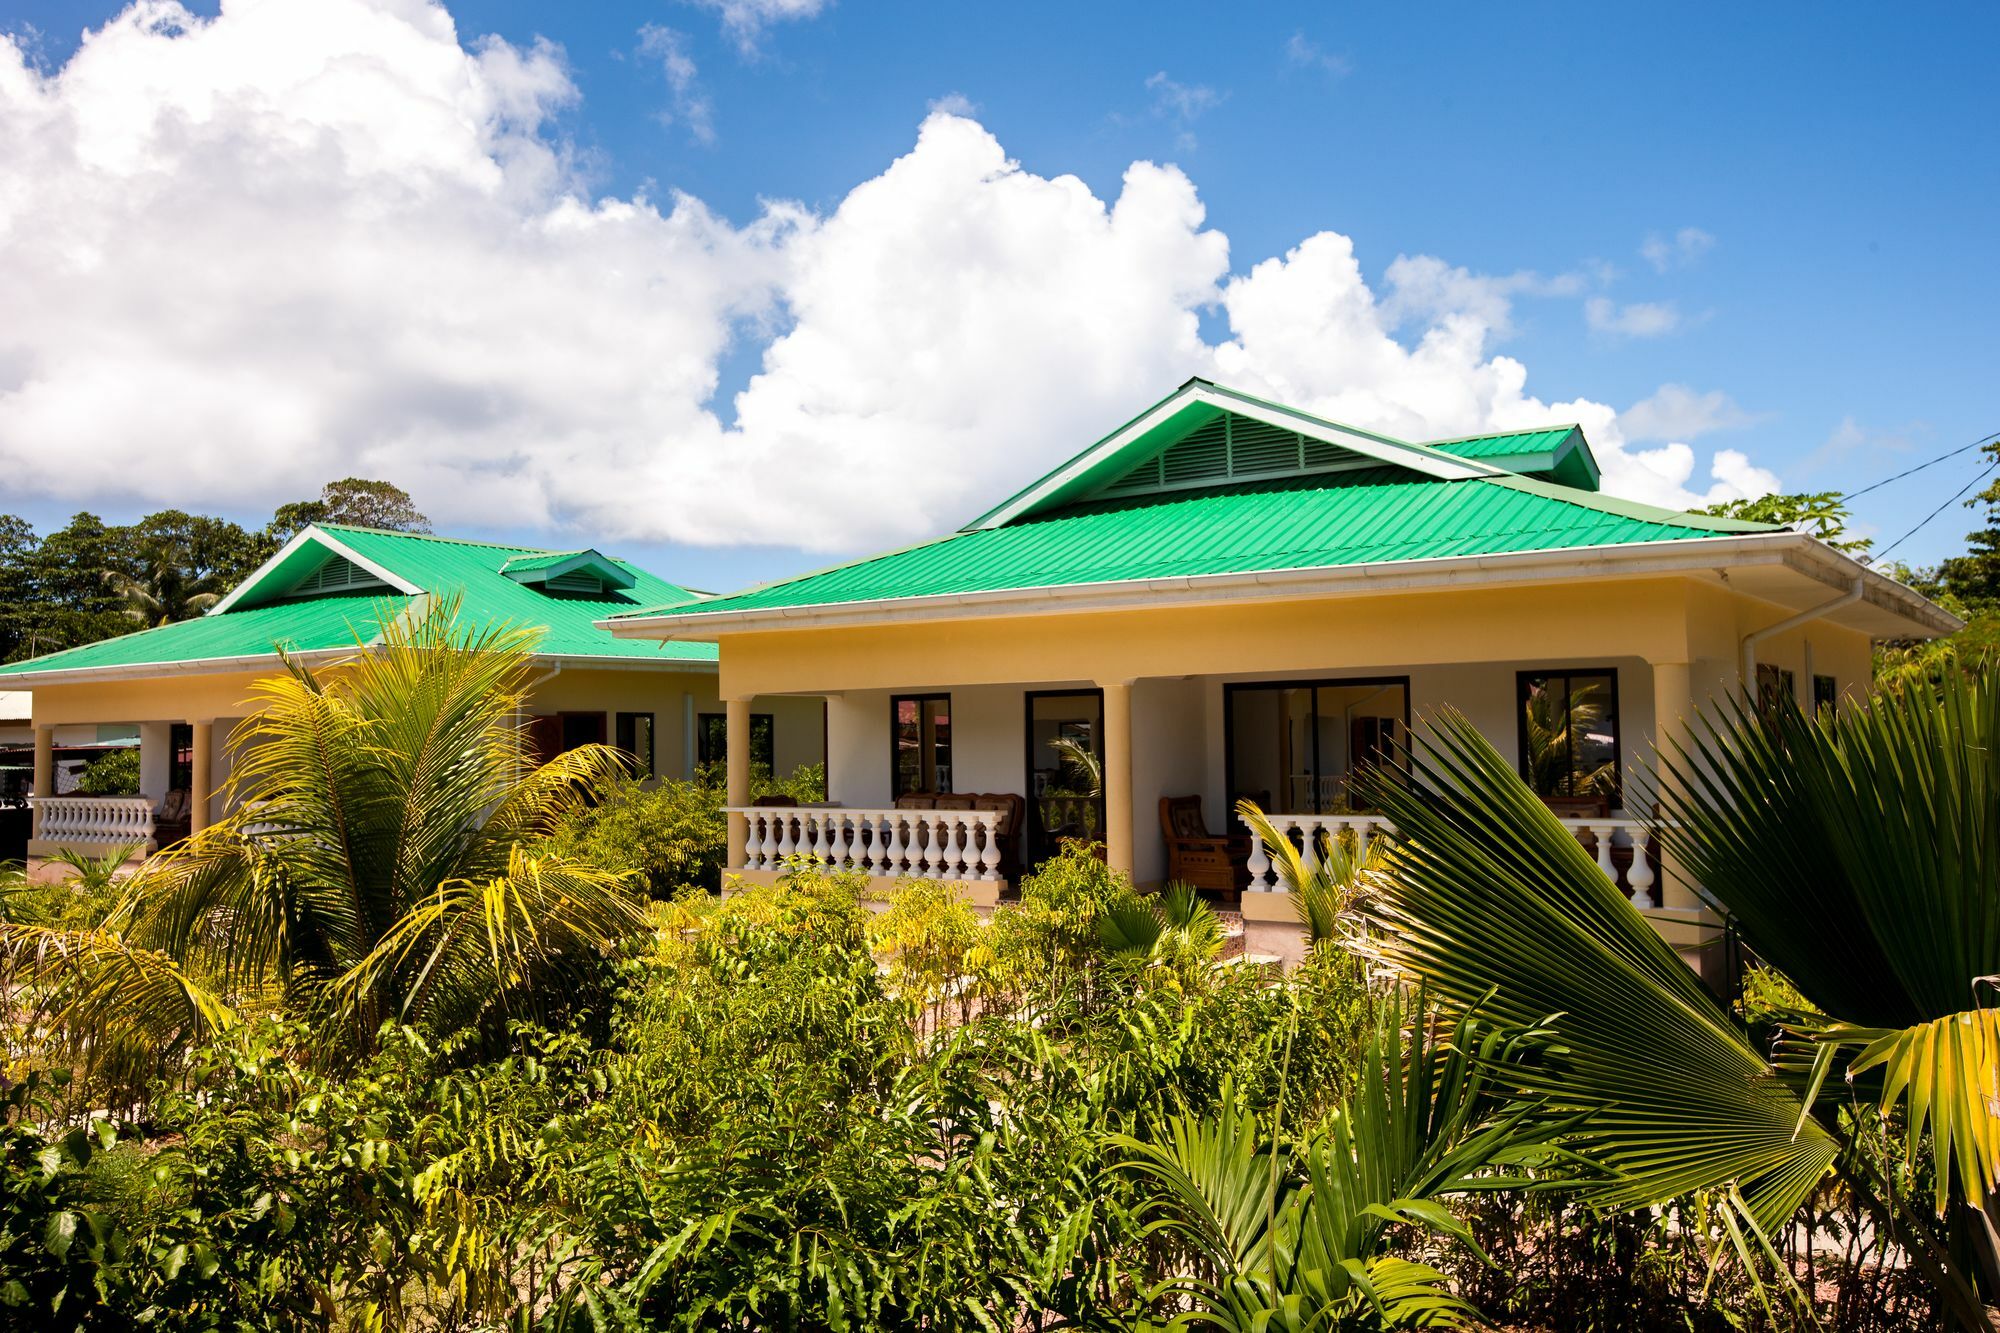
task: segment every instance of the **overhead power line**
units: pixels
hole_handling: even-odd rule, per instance
[[[1880,551],[1872,554],[1873,561],[1878,562],[1903,542],[1920,530],[2000,467],[2000,461],[1986,466],[1948,500],[1941,504],[1917,524]]]
[[[1967,445],[1957,448],[1865,487],[1845,493],[1844,498],[1849,501],[1957,456],[1981,447],[2000,438],[1999,430]]]

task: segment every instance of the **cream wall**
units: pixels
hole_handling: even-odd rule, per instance
[[[34,724],[64,729],[110,723],[137,723],[141,737],[141,793],[157,800],[166,793],[169,768],[169,730],[171,723],[213,719],[211,769],[216,789],[213,814],[223,814],[222,786],[230,771],[229,752],[240,720],[256,710],[255,683],[270,671],[177,675],[72,685],[45,685],[33,690]],[[607,741],[616,742],[616,715],[621,712],[651,713],[655,719],[655,765],[661,776],[686,777],[692,748],[686,722],[693,715],[722,712],[713,669],[565,667],[556,674],[538,668],[527,713],[602,712]],[[824,758],[824,737],[821,702],[816,696],[756,699],[753,710],[774,714],[776,762],[783,773]]]

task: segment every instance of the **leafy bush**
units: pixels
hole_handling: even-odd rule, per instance
[[[137,746],[108,752],[88,762],[77,778],[75,794],[88,796],[130,796],[140,793],[140,751]]]
[[[652,897],[666,899],[685,889],[718,890],[727,853],[726,787],[720,765],[704,765],[693,780],[662,779],[653,784],[629,779],[613,785],[593,808],[578,812],[553,833],[550,845],[559,852],[614,871],[635,873]],[[824,800],[824,765],[802,766],[787,778],[775,779],[760,768],[753,773],[753,798],[779,793],[800,801]]]

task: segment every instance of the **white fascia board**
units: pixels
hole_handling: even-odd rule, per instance
[[[31,692],[35,687],[223,673],[278,668],[280,658],[275,652],[164,663],[148,663],[60,669],[3,678],[7,691]],[[622,657],[604,657],[582,654],[536,654],[531,655],[536,664],[560,664],[570,668],[655,671],[712,674],[720,668],[716,661],[663,658],[652,661]],[[379,637],[367,644],[287,654],[291,661],[314,665],[344,660],[381,646]]]
[[[1376,460],[1408,468],[1439,479],[1452,480],[1511,475],[1505,470],[1476,460],[1455,458],[1426,447],[1399,442],[1342,427],[1301,412],[1241,396],[1199,380],[1190,383],[1010,501],[974,521],[967,530],[996,529],[1032,511],[1194,404],[1199,404],[1303,435]]]
[[[314,525],[308,525],[287,542],[279,551],[262,564],[205,614],[216,615],[229,610],[255,591],[258,585],[277,571],[289,558],[306,545],[319,545],[345,558],[399,592],[410,595],[421,594],[424,590],[400,575],[361,555],[330,534]]]
[[[1351,595],[1502,584],[1571,582],[1594,573],[1626,577],[1780,565],[1834,588],[1848,588],[1857,576],[1864,580],[1865,600],[1937,635],[1955,632],[1963,623],[1915,592],[1805,535],[1787,531],[1484,555],[1407,560],[1331,568],[1290,569],[884,599],[867,602],[634,618],[600,623],[617,637],[712,641],[723,633],[920,622],[1011,615],[1114,611],[1178,604]]]

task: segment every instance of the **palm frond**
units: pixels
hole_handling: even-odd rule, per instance
[[[1372,781],[1367,792],[1399,829],[1394,874],[1383,880],[1377,955],[1423,981],[1448,1002],[1514,1030],[1547,1027],[1561,1056],[1547,1066],[1519,1065],[1513,1075],[1524,1092],[1544,1100],[1550,1111],[1578,1116],[1569,1144],[1609,1173],[1584,1187],[1603,1206],[1623,1209],[1727,1184],[1738,1186],[1758,1224],[1769,1229],[1791,1213],[1823,1178],[1839,1147],[1724,1013],[1697,977],[1603,874],[1579,843],[1462,714],[1447,712],[1433,721],[1412,748],[1413,781]]]

